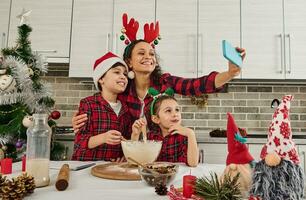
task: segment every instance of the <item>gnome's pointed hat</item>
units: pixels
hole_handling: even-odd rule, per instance
[[[275,153],[282,158],[286,160],[291,161],[296,164],[299,164],[300,161],[296,146],[292,139],[292,134],[289,115],[290,103],[293,99],[293,95],[287,95],[282,98],[282,102],[275,111],[271,122],[269,128],[268,138],[268,142],[264,146],[261,152],[260,158],[264,159],[268,153]]]
[[[252,162],[254,159],[249,152],[248,149],[247,145],[243,143],[245,139],[246,138],[242,138],[242,137],[231,113],[227,113],[228,118],[227,127],[227,134],[228,152],[226,164],[228,165],[231,164],[246,164]]]

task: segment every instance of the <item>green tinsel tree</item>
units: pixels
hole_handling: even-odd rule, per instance
[[[18,37],[16,46],[11,48],[5,48],[1,50],[2,57],[0,59],[0,157],[4,155],[18,161],[25,152],[26,148],[26,133],[27,127],[31,125],[32,121],[32,115],[39,108],[50,114],[49,126],[55,128],[55,121],[51,119],[58,119],[61,114],[57,111],[52,112],[55,102],[51,96],[51,89],[48,83],[41,80],[41,75],[47,72],[47,66],[42,57],[38,54],[33,52],[31,48],[31,44],[29,36],[32,29],[28,24],[23,24],[18,27]],[[51,148],[51,158],[60,158],[64,151],[64,147],[52,141]]]

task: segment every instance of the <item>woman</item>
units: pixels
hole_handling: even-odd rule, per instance
[[[134,79],[130,80],[125,92],[118,96],[119,99],[126,102],[132,117],[132,121],[144,116],[145,116],[150,130],[152,126],[150,115],[150,104],[153,98],[146,93],[151,86],[162,92],[169,87],[173,88],[175,93],[188,96],[195,95],[200,95],[204,93],[215,93],[221,91],[223,87],[223,85],[231,80],[240,73],[240,68],[229,61],[228,71],[219,73],[217,72],[211,72],[209,75],[192,79],[187,79],[170,75],[169,73],[161,74],[161,68],[158,64],[154,48],[149,43],[144,40],[134,40],[125,49],[123,57],[130,70],[134,72]],[[85,124],[87,119],[86,114],[79,115],[75,114],[72,119],[72,123],[75,133]],[[244,60],[245,55],[245,50],[241,48],[235,48],[241,55]]]

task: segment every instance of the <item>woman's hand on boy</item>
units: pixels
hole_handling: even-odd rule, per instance
[[[120,132],[116,130],[110,130],[105,133],[101,135],[103,136],[102,138],[102,143],[104,143],[112,145],[116,145],[121,143],[121,140],[122,136]]]
[[[74,112],[72,119],[72,124],[74,132],[75,133],[77,133],[82,126],[84,126],[86,121],[88,120],[86,112],[85,114],[78,115],[78,112]]]

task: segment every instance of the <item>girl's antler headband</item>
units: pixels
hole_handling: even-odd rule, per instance
[[[133,18],[132,17],[128,23],[128,17],[126,13],[124,13],[122,17],[123,27],[121,31],[122,35],[121,34],[120,38],[123,42],[123,39],[126,45],[127,45],[136,40],[138,39],[136,37],[139,26],[139,23]],[[150,26],[147,22],[144,26],[144,40],[150,44],[151,44],[153,48],[156,46],[161,38],[159,34],[159,24],[158,20],[155,24],[153,23],[150,24]],[[125,36],[126,34],[126,38]]]
[[[175,91],[171,88],[167,88],[164,93],[161,93],[155,89],[151,87],[150,87],[148,91],[148,95],[149,94],[153,97],[153,101],[151,103],[150,107],[150,111],[151,115],[152,115],[156,114],[154,112],[154,106],[158,98],[165,95],[169,96],[173,96],[174,92]]]

